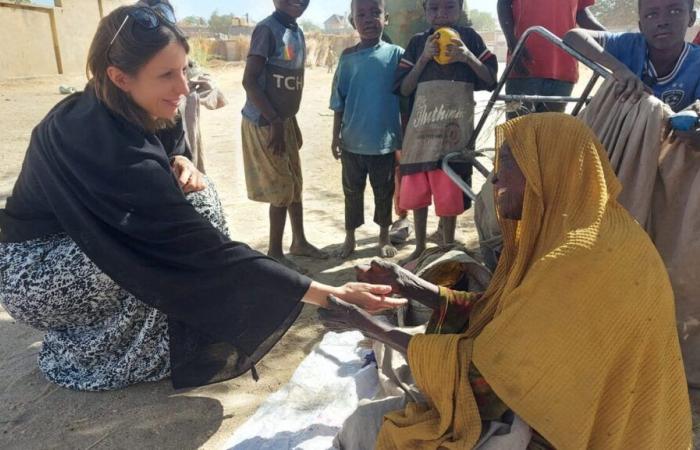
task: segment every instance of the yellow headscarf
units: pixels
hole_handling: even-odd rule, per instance
[[[468,380],[468,368],[473,362],[499,397],[514,411],[558,449],[690,449],[692,438],[690,408],[675,324],[673,294],[662,261],[646,234],[616,200],[621,188],[594,134],[578,120],[562,114],[537,114],[510,121],[497,129],[497,148],[507,141],[527,180],[522,219],[516,222],[500,218],[504,236],[504,250],[489,288],[473,312],[465,335],[416,336],[410,342],[408,359],[416,381],[431,403],[423,405],[410,404],[405,411],[388,414],[376,445],[380,449],[472,449],[481,433],[481,423]]]

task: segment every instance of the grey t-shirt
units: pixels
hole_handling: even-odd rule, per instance
[[[248,56],[259,56],[267,59],[265,69],[258,79],[259,86],[263,89],[279,116],[285,118],[293,117],[299,111],[304,82],[304,69],[306,57],[306,49],[303,31],[296,24],[285,26],[274,13],[262,21],[256,26],[251,39],[251,45]],[[263,126],[268,124],[257,107],[248,98],[242,112],[244,117],[257,125]]]

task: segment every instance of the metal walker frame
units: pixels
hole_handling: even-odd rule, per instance
[[[544,27],[536,26],[525,31],[513,52],[512,57],[501,76],[485,109],[464,151],[450,153],[443,158],[442,169],[459,188],[474,201],[477,195],[473,190],[453,169],[449,164],[457,162],[468,162],[480,172],[484,177],[488,177],[490,171],[478,161],[478,157],[485,156],[484,153],[475,149],[475,144],[497,102],[566,103],[576,103],[572,115],[577,116],[580,112],[591,100],[590,94],[600,78],[607,79],[611,74],[607,69],[587,58]],[[592,70],[593,74],[586,87],[580,97],[564,96],[517,95],[501,94],[510,74],[513,70],[515,63],[522,54],[525,47],[525,43],[532,35],[539,35],[556,47],[561,49]]]

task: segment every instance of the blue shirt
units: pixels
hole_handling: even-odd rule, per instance
[[[390,153],[401,147],[400,98],[393,93],[394,74],[403,53],[403,48],[381,41],[377,46],[342,55],[336,71],[330,105],[331,110],[343,113],[341,135],[343,143],[343,151],[365,155],[381,155]]]
[[[604,44],[605,50],[620,61],[647,84],[651,87],[655,96],[667,104],[676,112],[683,110],[700,98],[700,46],[687,43],[673,70],[666,77],[659,77],[648,56],[648,50],[646,40],[642,33],[624,33],[614,34],[607,34]]]
[[[253,32],[248,56],[259,56],[266,59],[265,69],[258,78],[258,85],[262,88],[276,112],[282,118],[292,117],[298,112],[301,100],[304,83],[304,69],[306,57],[306,50],[304,32],[293,22],[285,24],[279,13],[275,13],[258,23]],[[248,98],[242,112],[244,117],[259,126],[269,125],[253,102]]]

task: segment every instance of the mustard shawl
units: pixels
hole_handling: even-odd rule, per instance
[[[558,449],[690,449],[692,437],[690,407],[675,323],[673,295],[663,263],[645,232],[616,201],[622,187],[613,174],[604,150],[590,130],[578,120],[562,114],[536,114],[511,121],[497,128],[497,149],[506,140],[527,180],[522,220],[513,222],[499,217],[504,234],[504,250],[490,286],[471,315],[469,329],[462,335],[418,335],[411,340],[407,357],[417,383],[430,402],[426,405],[409,404],[405,410],[388,414],[377,441],[377,449],[472,449],[479,439],[482,425],[467,376],[472,362],[503,401]]]

